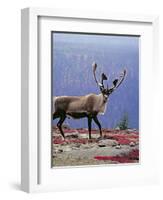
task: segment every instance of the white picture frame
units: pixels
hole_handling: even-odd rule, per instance
[[[156,141],[159,133],[157,125],[157,107],[156,103],[160,93],[155,89],[155,95],[151,96],[150,90],[157,86],[158,66],[158,16],[143,16],[97,12],[95,13],[70,10],[58,10],[43,8],[26,8],[22,10],[22,19],[21,23],[22,31],[22,43],[21,58],[22,71],[21,75],[22,79],[21,83],[22,101],[22,121],[21,132],[22,136],[21,143],[21,186],[22,190],[27,192],[48,191],[54,191],[78,189],[86,189],[105,188],[117,186],[136,185],[153,184],[158,183],[159,176],[158,171],[158,163],[159,157],[156,152],[159,148]],[[136,165],[111,166],[107,167],[104,166],[98,167],[68,168],[52,169],[50,163],[51,142],[49,136],[51,119],[48,115],[51,110],[50,85],[51,72],[50,55],[49,31],[56,29],[62,31],[75,31],[76,27],[81,32],[86,25],[87,27],[87,32],[97,32],[97,27],[100,26],[101,32],[110,33],[134,35],[142,35],[143,41],[141,51],[141,62],[140,85],[141,89],[140,93],[141,97],[140,116],[141,131],[142,135],[141,142],[141,147],[140,164]],[[149,116],[149,107],[152,114],[152,120]],[[109,23],[112,28],[112,32],[108,27]],[[39,59],[42,54],[44,55],[44,59]],[[50,82],[45,81],[45,76]],[[150,130],[148,126],[149,122],[151,125]],[[153,148],[150,148],[151,143]],[[155,105],[155,109],[152,105]]]

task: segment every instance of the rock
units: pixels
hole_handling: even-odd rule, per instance
[[[74,147],[76,146],[72,147],[72,150],[79,150],[79,147]]]
[[[74,132],[70,133],[66,133],[66,138],[75,138],[75,139],[79,137],[78,134],[78,132]]]
[[[117,149],[121,149],[121,145],[119,144],[114,147]]]
[[[137,132],[137,129],[133,129],[134,132]]]
[[[137,132],[137,129],[133,129],[129,128],[126,130],[129,132]]]
[[[80,135],[79,133],[79,138],[83,139],[88,138],[88,134],[82,133]]]
[[[73,147],[78,148],[80,148],[81,144],[79,143],[75,143],[77,144],[73,144]]]
[[[134,147],[135,145],[135,143],[134,142],[130,142],[129,146],[130,144],[130,147]]]
[[[66,152],[72,151],[72,148],[68,146],[67,146],[65,147],[64,147],[63,151]]]
[[[63,151],[63,149],[54,149],[53,152],[53,154],[62,153]]]
[[[63,151],[63,149],[58,149],[58,153],[62,153]]]
[[[120,127],[118,126],[114,129],[116,130],[120,130]]]
[[[91,148],[89,144],[82,144],[81,147],[83,149],[87,149]]]
[[[99,147],[106,147],[106,144],[98,144]]]
[[[81,149],[88,149],[97,148],[97,144],[95,143],[88,143],[86,144],[81,144]]]
[[[114,146],[118,145],[118,142],[116,140],[106,139],[105,140],[101,140],[98,142],[98,146],[101,147],[110,146]]]

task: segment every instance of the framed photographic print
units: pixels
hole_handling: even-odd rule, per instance
[[[53,77],[52,81],[53,97],[53,120],[52,135],[53,145],[52,166],[67,166],[90,165],[129,163],[139,163],[139,121],[138,117],[139,113],[139,81],[138,77],[139,73],[139,36],[126,36],[79,33],[57,32],[52,32],[52,63]],[[101,63],[102,72],[99,78],[96,77],[96,73],[97,63]],[[114,91],[119,88],[121,84],[124,85],[115,96],[111,97]],[[92,127],[92,120],[98,128]],[[122,71],[119,78],[118,71]],[[57,126],[55,120],[59,118]],[[109,73],[110,78],[104,72]],[[109,82],[109,78],[113,80]],[[64,132],[62,128],[64,125]],[[99,115],[105,115],[102,117]],[[126,66],[125,68],[121,66]]]
[[[158,96],[157,86],[158,58],[158,16],[133,16],[92,12],[84,13],[77,11],[68,11],[38,8],[28,8],[22,10],[22,151],[21,157],[22,167],[22,190],[29,192],[69,190],[73,189],[104,188],[116,186],[152,184],[158,182],[158,153],[157,136],[159,132],[157,125],[157,105],[154,109]]]

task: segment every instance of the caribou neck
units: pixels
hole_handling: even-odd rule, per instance
[[[108,99],[108,95],[101,93],[97,96],[99,96],[101,98],[103,103],[107,103]]]

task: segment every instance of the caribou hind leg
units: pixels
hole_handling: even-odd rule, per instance
[[[55,120],[55,119],[60,117],[58,113],[54,112],[56,113],[53,113],[53,120]]]
[[[91,129],[92,117],[88,116],[88,125],[89,135],[89,139],[91,139]]]
[[[58,129],[59,127],[60,132],[64,139],[65,139],[64,133],[62,129],[62,125],[66,118],[66,115],[61,115],[59,120],[57,124]]]

